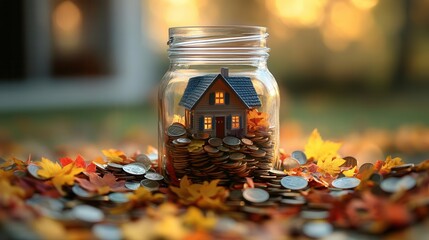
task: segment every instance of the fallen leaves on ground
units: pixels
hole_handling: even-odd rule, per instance
[[[113,174],[109,173],[105,174],[102,178],[95,173],[89,173],[88,178],[90,179],[89,180],[81,178],[75,178],[76,182],[78,182],[81,187],[87,190],[92,192],[96,192],[101,195],[103,195],[110,192],[121,192],[128,191],[128,190],[125,186],[125,181],[123,180],[117,181],[117,179]]]
[[[227,207],[222,203],[227,196],[227,190],[223,187],[217,186],[220,180],[214,180],[210,182],[205,181],[201,184],[193,184],[186,176],[181,179],[180,183],[180,187],[169,186],[170,188],[179,198],[179,202],[185,205],[190,205],[194,204],[199,207],[213,209],[224,209]]]
[[[23,198],[25,194],[25,192],[21,187],[12,185],[9,181],[8,179],[0,179],[0,187],[1,191],[0,198],[0,205],[7,205],[12,201],[17,198]]]
[[[404,163],[401,158],[397,157],[393,158],[390,156],[386,156],[388,157],[384,160],[386,161],[379,160],[374,164],[374,168],[381,174],[384,175],[390,172],[391,168],[396,166],[403,165]]]
[[[127,164],[133,162],[134,160],[130,158],[128,158],[124,152],[116,149],[109,149],[105,150],[102,150],[103,155],[107,158],[108,162],[116,163],[121,164]]]
[[[68,157],[60,158],[61,165],[64,167],[74,162],[76,167],[85,169],[85,172],[90,173],[90,172],[94,172],[96,171],[96,167],[94,163],[91,163],[87,164],[83,157],[79,155],[78,155],[75,160],[72,159]]]
[[[156,193],[154,194],[150,191],[143,187],[140,187],[127,197],[129,198],[129,200],[135,205],[145,204],[149,202],[158,203],[160,203],[164,201],[166,197],[164,194],[160,193]]]

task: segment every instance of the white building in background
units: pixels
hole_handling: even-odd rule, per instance
[[[6,79],[0,80],[0,110],[9,110],[41,108],[56,108],[78,106],[93,106],[129,104],[143,102],[149,91],[153,88],[156,81],[154,77],[154,56],[151,49],[145,24],[143,7],[140,0],[90,0],[15,0],[22,1],[22,12],[24,37],[23,44],[24,53],[22,58],[24,62],[22,69],[23,75],[20,79]]]

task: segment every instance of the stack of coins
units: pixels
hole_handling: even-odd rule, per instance
[[[190,134],[182,124],[174,123],[166,130],[167,138],[166,146],[167,160],[167,169],[166,174],[170,177],[174,176],[174,178],[179,179],[187,175],[194,183],[219,179],[221,185],[227,185],[237,181],[241,182],[244,177],[258,177],[262,175],[269,175],[269,171],[272,167],[272,163],[275,156],[274,151],[274,145],[272,139],[273,131],[257,131],[246,134],[244,138],[239,138],[232,136],[227,136],[223,138],[211,137],[206,133],[198,133]]]

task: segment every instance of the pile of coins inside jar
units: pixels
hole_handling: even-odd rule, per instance
[[[249,132],[243,138],[239,138],[232,136],[227,136],[223,138],[211,137],[206,133],[189,133],[184,126],[178,123],[173,123],[167,130],[167,165],[169,165],[167,173],[170,179],[179,179],[186,175],[195,183],[219,179],[222,186],[235,181],[241,181],[245,177],[252,177],[267,174],[272,167],[274,155],[274,148],[272,138],[273,130]]]

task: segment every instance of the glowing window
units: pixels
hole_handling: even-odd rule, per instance
[[[215,104],[223,104],[225,103],[224,96],[224,92],[215,92]]]
[[[232,127],[233,129],[237,129],[240,128],[240,117],[238,115],[234,115],[233,117],[232,115]]]
[[[212,118],[210,117],[204,117],[204,129],[207,130],[211,130],[212,128]]]

